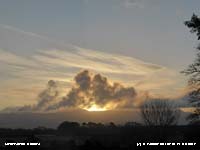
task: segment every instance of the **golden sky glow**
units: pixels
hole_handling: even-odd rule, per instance
[[[106,111],[107,109],[103,107],[101,107],[95,104],[94,104],[88,108],[82,108],[84,109],[91,112],[94,111]]]

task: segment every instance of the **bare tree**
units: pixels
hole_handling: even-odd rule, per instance
[[[165,126],[176,125],[178,121],[180,115],[180,111],[176,105],[169,100],[167,99],[153,99],[155,100],[150,100],[143,103],[140,108],[141,114],[141,116],[145,124],[151,126]]]

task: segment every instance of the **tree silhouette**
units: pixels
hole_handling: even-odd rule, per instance
[[[200,18],[198,18],[198,16],[194,14],[193,14],[191,18],[191,20],[187,21],[184,22],[187,27],[191,29],[190,31],[193,33],[197,33],[196,34],[198,38],[199,41],[200,39]]]
[[[166,99],[155,99],[153,100],[147,101],[142,104],[140,108],[141,113],[142,117],[143,120],[146,125],[153,126],[166,126],[175,125],[177,122],[180,115],[180,111],[179,110],[175,105],[175,104]]]
[[[190,77],[188,81],[188,84],[191,88],[192,86],[193,91],[190,93],[189,94],[189,101],[195,108],[194,112],[187,117],[189,118],[187,118],[190,122],[190,124],[195,124],[200,121],[200,107],[199,109],[200,103],[200,45],[198,45],[196,49],[197,49],[196,59],[195,59],[193,63],[189,65],[187,69],[181,72],[182,73],[186,74],[184,75],[189,75]],[[191,33],[196,33],[199,41],[200,39],[200,19],[197,15],[193,14],[190,21],[185,21],[185,25],[189,28]]]
[[[80,125],[80,124],[76,122],[71,122],[65,121],[63,122],[59,125],[57,129],[60,130],[69,130],[78,128]]]

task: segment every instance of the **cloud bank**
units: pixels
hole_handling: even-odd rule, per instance
[[[105,77],[99,74],[94,74],[87,70],[83,70],[74,77],[74,84],[72,88],[68,91],[67,91],[65,96],[59,96],[60,92],[58,86],[60,85],[56,81],[50,80],[47,85],[46,89],[43,90],[38,96],[38,102],[34,105],[28,105],[21,107],[11,108],[7,108],[3,111],[14,111],[12,110],[19,111],[47,111],[58,110],[64,108],[73,108],[88,109],[94,105],[95,105],[101,108],[111,109],[124,108],[128,107],[133,108],[134,106],[134,102],[137,96],[136,90],[132,87],[124,87],[122,84],[114,82],[112,83]]]
[[[89,110],[94,106],[101,109],[106,110],[137,109],[140,104],[149,99],[156,98],[147,91],[138,91],[133,87],[127,87],[117,82],[113,82],[109,80],[104,76],[100,74],[96,74],[92,72],[87,70],[83,70],[75,75],[72,86],[69,90],[62,90],[62,88],[58,81],[50,80],[48,82],[46,88],[41,91],[38,95],[37,99],[37,103],[33,105],[27,105],[16,107],[9,107],[5,108],[2,112],[47,112],[64,110],[71,109],[82,109]],[[173,100],[177,100],[179,107],[183,107],[187,106],[185,99],[189,90],[186,90],[184,94]],[[60,94],[63,93],[65,94]]]
[[[92,75],[88,70],[84,70],[76,75],[74,79],[75,81],[75,88],[74,86],[64,98],[58,103],[47,108],[49,110],[53,109],[57,109],[61,107],[77,107],[85,109],[87,109],[93,106],[94,105],[96,105],[100,107],[105,107],[108,109],[114,109],[118,107],[123,107],[128,104],[133,105],[134,100],[136,96],[136,92],[134,88],[132,87],[125,87],[119,83],[110,83],[107,78],[99,74]],[[124,106],[120,106],[123,103]]]

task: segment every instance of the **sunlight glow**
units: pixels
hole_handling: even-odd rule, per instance
[[[90,111],[106,111],[107,109],[103,107],[98,106],[96,104],[92,105],[92,106],[88,108],[84,108],[85,110]]]

